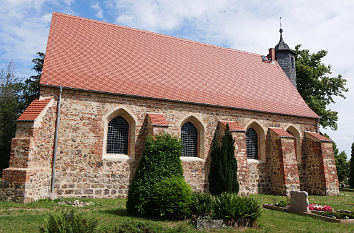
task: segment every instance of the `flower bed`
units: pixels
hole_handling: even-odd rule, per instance
[[[326,205],[310,204],[309,205],[309,210],[326,211],[332,212],[333,211],[331,206]]]

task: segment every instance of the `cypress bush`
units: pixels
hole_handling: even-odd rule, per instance
[[[349,182],[350,188],[354,188],[354,141],[352,144],[351,150],[352,148],[351,153],[350,165],[350,169]]]
[[[234,155],[234,141],[230,131],[229,126],[227,124],[225,134],[222,138],[222,144],[220,148],[218,140],[219,136],[217,132],[214,135],[212,144],[211,157],[212,159],[210,167],[209,180],[209,189],[210,193],[214,195],[218,195],[224,192],[233,193],[238,193],[239,189],[239,184],[237,180],[237,161]]]
[[[168,134],[164,134],[153,137],[150,136],[146,139],[144,152],[133,179],[132,184],[128,192],[127,209],[128,214],[133,215],[149,216],[151,210],[154,209],[153,203],[151,198],[154,191],[155,185],[164,179],[172,177],[178,177],[183,178],[183,171],[180,157],[182,149],[182,145],[179,139]]]

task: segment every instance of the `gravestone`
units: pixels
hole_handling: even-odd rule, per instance
[[[308,193],[305,191],[291,191],[290,194],[290,205],[289,209],[297,213],[300,213],[309,212],[309,208]]]

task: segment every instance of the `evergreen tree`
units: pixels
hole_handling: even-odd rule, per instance
[[[216,195],[220,194],[224,192],[233,193],[238,193],[239,189],[239,184],[237,180],[237,161],[234,155],[235,148],[234,147],[234,141],[230,131],[229,126],[227,124],[225,134],[222,139],[221,148],[219,145],[217,132],[214,135],[211,155],[212,159],[210,168],[209,181],[209,190],[211,194]]]
[[[352,148],[351,153],[350,165],[350,169],[349,182],[350,188],[354,188],[354,141],[352,144],[351,150]]]
[[[23,96],[24,96],[25,106],[28,106],[34,99],[38,99],[39,97],[39,93],[40,87],[39,89],[40,80],[44,62],[45,54],[41,52],[37,52],[38,57],[33,59],[32,61],[34,65],[32,69],[36,71],[38,75],[34,75],[29,78],[25,80],[25,86]]]

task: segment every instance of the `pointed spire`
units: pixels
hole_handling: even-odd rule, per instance
[[[281,16],[280,19],[280,28],[279,30],[280,34],[280,38],[279,43],[275,46],[275,50],[277,51],[282,50],[290,50],[290,48],[284,41],[282,35],[283,31],[282,26]]]

